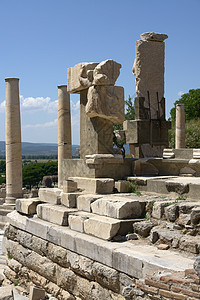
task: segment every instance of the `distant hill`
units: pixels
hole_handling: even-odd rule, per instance
[[[22,142],[22,155],[57,155],[58,151],[58,145],[54,143],[36,143]],[[4,141],[0,141],[0,155],[5,155],[5,143]],[[73,156],[77,156],[78,154],[77,150],[75,150],[81,146],[76,145],[72,145],[72,154]]]

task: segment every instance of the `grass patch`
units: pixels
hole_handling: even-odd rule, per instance
[[[8,259],[12,259],[13,258],[11,254],[10,255],[9,251],[7,255]]]

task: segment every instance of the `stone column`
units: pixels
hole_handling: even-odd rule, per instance
[[[16,199],[22,197],[22,162],[21,139],[21,127],[20,114],[19,91],[19,78],[5,78],[6,86],[6,198],[5,202],[9,204],[14,204]]]
[[[177,104],[176,107],[176,145],[175,147],[176,149],[185,148],[185,117],[184,104]]]
[[[61,188],[62,186],[62,165],[63,159],[68,159],[72,158],[72,154],[71,135],[71,124],[70,103],[70,96],[68,92],[67,91],[67,85],[61,85],[59,86],[58,87],[58,187]]]

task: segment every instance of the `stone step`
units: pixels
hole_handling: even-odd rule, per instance
[[[8,215],[10,224],[22,230],[25,230],[29,233],[39,237],[78,254],[89,258],[133,277],[143,279],[148,272],[159,269],[163,269],[171,271],[182,271],[193,268],[193,264],[195,259],[195,255],[186,255],[170,249],[166,251],[157,249],[157,247],[153,245],[148,245],[144,239],[137,241],[128,241],[121,243],[105,241],[96,237],[87,235],[83,233],[77,232],[76,233],[68,227],[63,228],[63,227],[56,225],[55,226],[38,218],[28,218],[27,216],[21,215],[18,212],[14,211]]]
[[[113,192],[114,183],[114,179],[108,178],[94,178],[76,177],[69,177],[68,179],[73,181],[77,183],[77,187],[82,190],[83,190],[88,193],[101,194],[108,194]]]
[[[15,210],[16,205],[14,204],[5,204],[5,203],[1,206],[0,207],[0,208],[9,210],[10,211]]]
[[[49,203],[54,204],[60,204],[61,202],[61,194],[62,190],[57,188],[40,188],[38,194],[40,201]]]
[[[0,229],[3,230],[5,226],[7,221],[6,219],[6,222],[2,221],[4,222],[0,221]]]
[[[115,196],[109,195],[110,196],[103,197],[99,199],[97,199],[93,202],[91,204],[91,211],[96,214],[113,218],[118,219],[140,218],[144,210],[144,201],[140,202],[138,197],[136,196],[131,198],[129,197],[118,197],[116,194]]]
[[[27,199],[21,198],[16,200],[16,210],[21,213],[28,215],[32,215],[37,213],[36,212],[37,205],[43,203],[39,198],[31,198]]]
[[[0,216],[5,216],[10,212],[14,211],[12,210],[11,210],[0,208]]]
[[[125,235],[129,232],[133,232],[133,223],[136,222],[142,221],[144,219],[133,219],[121,220],[97,215],[92,213],[80,211],[76,212],[73,212],[69,214],[68,222],[69,224],[70,229],[80,232],[95,236],[105,240],[110,240],[114,237],[118,235]]]
[[[68,208],[64,206],[59,205],[43,204],[39,204],[37,207],[37,217],[41,219],[55,224],[64,226],[68,226],[68,218],[69,214],[73,212],[77,212],[77,209],[75,208]]]

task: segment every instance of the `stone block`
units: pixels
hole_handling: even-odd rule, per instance
[[[45,290],[40,287],[36,286],[30,286],[30,289],[29,300],[36,300],[40,299],[41,300],[45,299],[45,295],[46,296]]]
[[[166,181],[166,187],[168,192],[174,192],[178,194],[182,194],[181,195],[185,193],[188,193],[189,191],[189,184],[181,183],[180,182]]]
[[[40,198],[32,198],[28,199],[17,199],[16,202],[16,210],[21,213],[28,215],[32,215],[37,213],[36,212],[37,205],[42,203],[43,202],[38,199]]]
[[[96,66],[93,72],[93,85],[104,85],[108,86],[110,85],[114,85],[120,73],[121,65],[113,60],[109,59],[104,61],[103,61]]]
[[[119,220],[115,220],[111,218],[98,216],[94,216],[84,221],[84,232],[87,234],[92,235],[105,240],[111,240],[117,233],[120,227],[120,222]]]
[[[0,299],[5,300],[13,300],[13,296],[12,289],[13,291],[13,286],[9,285],[11,286],[4,286],[0,287],[0,297],[1,297]]]
[[[191,219],[191,224],[193,225],[197,225],[199,223],[200,219],[200,207],[196,207],[192,209],[191,216],[190,215]]]
[[[83,90],[86,89],[87,89],[92,85],[93,77],[93,72],[94,68],[99,64],[97,63],[91,62],[93,63],[80,63],[76,65],[73,67],[67,69],[67,89],[68,93],[78,93]]]
[[[124,105],[124,91],[123,87],[115,86],[93,86],[89,88],[88,93],[88,101],[86,105],[86,112],[87,116],[91,118],[98,117],[103,118],[109,120],[114,124],[122,124],[125,118]]]
[[[61,194],[62,190],[57,188],[40,188],[39,191],[39,200],[43,202],[47,202],[53,204],[60,204],[61,202]]]
[[[83,195],[85,194],[78,196],[77,199],[77,206],[78,210],[79,210],[87,212],[91,212],[91,203],[92,203],[101,197],[101,196],[89,194]]]
[[[168,35],[160,33],[151,32],[147,32],[142,34],[141,33],[140,38],[144,41],[155,41],[162,42],[169,37],[168,36]]]
[[[106,197],[98,199],[90,205],[93,213],[117,219],[135,218],[139,218],[140,217],[142,212],[142,208],[140,202],[137,200],[122,199],[121,197],[112,197],[114,198],[109,197]]]
[[[79,189],[84,190],[89,193],[100,194],[108,194],[113,192],[114,180],[110,178],[93,178],[75,177],[69,177],[70,180],[73,180],[77,182],[78,188],[81,188]]]
[[[93,154],[91,155],[87,155],[85,156],[87,165],[92,164],[93,166],[93,164],[97,165],[102,164],[123,164],[124,162],[123,156],[120,154]]]
[[[200,149],[193,149],[193,159],[200,159]]]
[[[61,204],[67,207],[71,208],[75,208],[76,207],[77,197],[81,194],[79,193],[66,193],[62,192],[61,195]]]
[[[153,203],[152,216],[152,217],[157,219],[161,219],[164,214],[165,208],[168,204],[172,203],[172,204],[175,202],[171,201],[161,201]]]
[[[170,159],[175,158],[175,154],[173,150],[174,149],[169,149],[165,148],[163,151],[163,158],[168,159]]]
[[[63,182],[63,192],[65,193],[69,193],[76,192],[77,190],[77,183],[71,180],[66,180],[64,181]]]
[[[37,207],[37,217],[41,219],[55,224],[64,226],[68,226],[68,216],[70,212],[74,212],[78,210],[76,209],[66,208],[66,207],[54,205],[46,204],[39,204]]]
[[[130,190],[130,182],[125,180],[120,180],[115,182],[115,187],[119,193],[128,193]]]
[[[84,221],[91,217],[93,215],[91,214],[90,214],[82,212],[76,212],[78,213],[69,215],[69,217],[68,221],[70,229],[80,232],[84,232]]]

